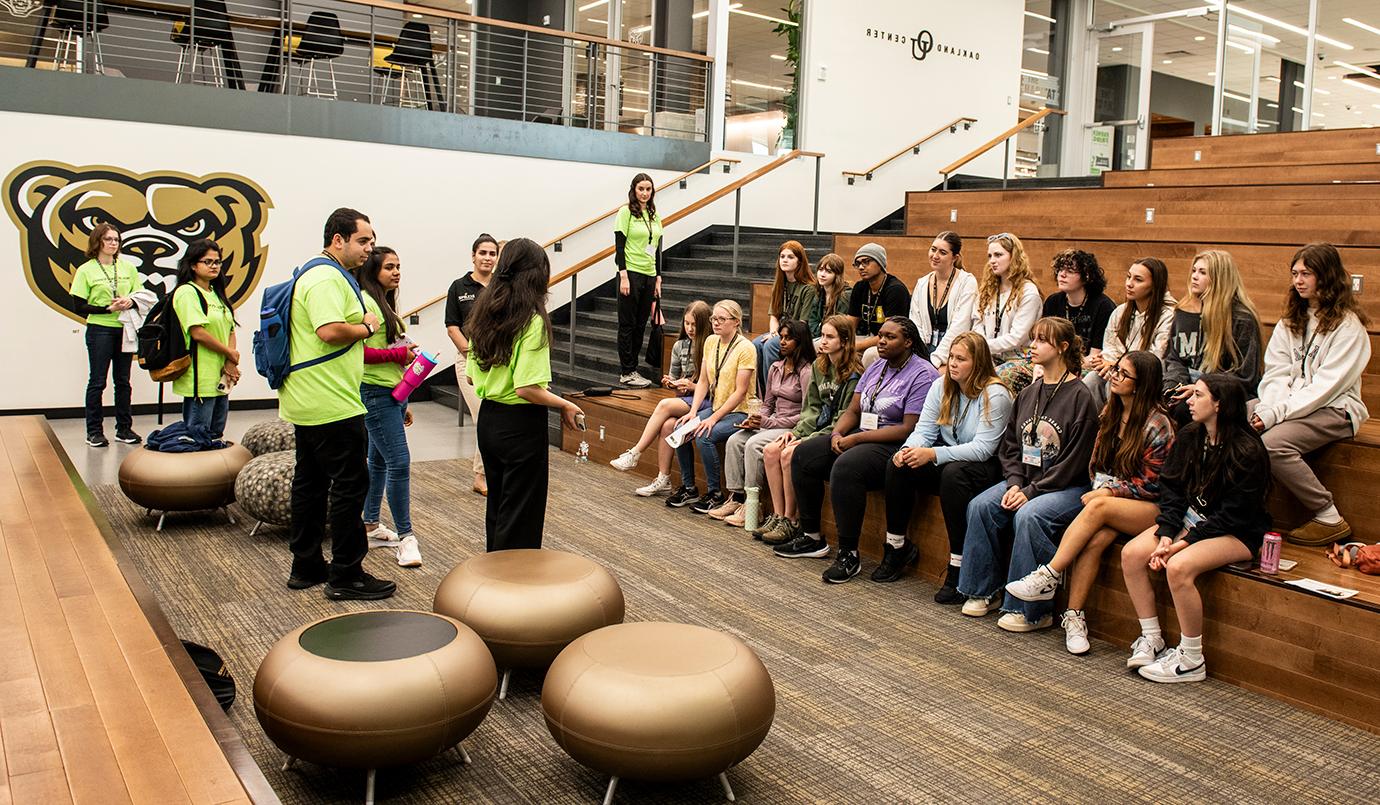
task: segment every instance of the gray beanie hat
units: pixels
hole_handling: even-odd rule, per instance
[[[874,242],[869,242],[860,247],[855,254],[855,260],[860,257],[868,257],[875,261],[885,271],[887,267],[887,254],[884,247]]]

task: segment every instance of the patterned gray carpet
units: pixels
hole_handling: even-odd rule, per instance
[[[682,621],[733,632],[756,650],[774,677],[779,699],[775,725],[760,750],[728,774],[741,801],[755,803],[844,802],[1373,802],[1380,785],[1380,737],[1214,680],[1198,685],[1156,686],[1124,671],[1124,648],[1095,641],[1091,655],[1075,658],[1063,651],[1060,630],[1016,636],[932,603],[933,587],[915,580],[880,586],[861,578],[840,587],[820,583],[821,560],[781,561],[737,531],[629,494],[637,479],[554,452],[546,546],[591,555],[610,569],[624,588],[629,619]],[[318,589],[294,593],[282,586],[289,561],[282,530],[264,529],[254,539],[216,514],[171,516],[163,534],[114,487],[99,487],[95,494],[180,635],[220,650],[241,689],[230,716],[284,803],[357,802],[363,795],[363,774],[309,766],[280,772],[281,757],[259,729],[249,697],[257,664],[279,637],[307,621],[366,605],[328,602]],[[508,702],[499,702],[466,745],[475,763],[463,768],[451,755],[414,767],[379,772],[379,802],[590,803],[600,799],[606,780],[568,759],[550,738],[540,714],[540,674],[516,674]],[[372,573],[399,580],[399,594],[384,606],[427,609],[444,573],[482,548],[483,499],[468,492],[468,461],[423,462],[413,467],[414,520],[427,564],[417,570],[398,569],[386,552],[374,551],[366,565]],[[679,803],[723,801],[713,779],[679,785],[622,782],[618,802]]]

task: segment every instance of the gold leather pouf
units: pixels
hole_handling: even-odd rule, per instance
[[[623,622],[625,601],[618,583],[606,569],[583,556],[547,549],[515,549],[476,555],[451,571],[436,590],[433,610],[467,624],[486,642],[504,676],[499,698],[505,698],[509,672],[512,668],[545,668],[571,641],[595,629]]]
[[[140,448],[131,451],[121,463],[118,478],[121,489],[132,502],[151,511],[166,512],[207,510],[225,507],[235,500],[234,487],[237,474],[252,457],[251,453],[241,445],[235,444],[223,449],[185,453],[167,453]],[[157,527],[161,530],[163,520],[161,516]]]
[[[748,757],[765,739],[775,714],[775,689],[769,674],[757,655],[739,638],[702,627],[674,623],[640,622],[612,626],[592,632],[571,643],[550,666],[541,695],[546,724],[556,742],[577,762],[612,776],[605,801],[610,802],[619,777],[657,781],[682,781],[718,775],[728,799],[734,799],[724,771]]]
[[[284,769],[299,759],[326,766],[368,769],[366,802],[373,801],[374,769],[422,762],[458,745],[480,725],[492,705],[497,685],[497,673],[488,650],[474,632],[462,624],[434,613],[405,610],[378,610],[337,615],[300,627],[277,642],[261,663],[254,681],[254,711],[267,737],[290,758]]]

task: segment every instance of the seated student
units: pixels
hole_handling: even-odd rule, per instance
[[[1199,575],[1228,564],[1250,560],[1261,545],[1271,520],[1264,507],[1270,472],[1268,451],[1247,420],[1245,387],[1238,378],[1224,373],[1208,373],[1197,379],[1187,402],[1192,421],[1179,432],[1161,475],[1161,503],[1157,523],[1127,543],[1122,552],[1122,572],[1141,627],[1126,666],[1155,682],[1203,681],[1207,673],[1202,651],[1203,618],[1201,597],[1195,585]],[[1164,570],[1182,634],[1179,647],[1163,653],[1164,645],[1150,572]]]
[[[816,270],[817,292],[815,313],[808,321],[816,350],[818,350],[823,322],[835,315],[847,315],[851,297],[851,288],[845,279],[845,263],[842,257],[834,253],[825,254],[819,261]]]
[[[967,526],[958,590],[967,600],[962,609],[963,614],[980,618],[998,607],[1013,540],[1035,544],[1051,541],[1054,534],[1070,523],[1082,508],[1081,496],[1089,490],[1088,466],[1097,430],[1097,413],[1088,390],[1080,381],[1082,349],[1071,323],[1061,318],[1045,317],[1035,323],[1031,353],[1034,364],[1042,368],[1042,375],[1018,395],[997,452],[1004,478],[968,503]],[[1002,617],[1000,625],[1010,631],[1026,631],[1051,626],[1052,618],[1030,624],[1013,606]]]
[[[657,404],[647,422],[637,444],[610,461],[610,465],[621,471],[630,471],[637,466],[641,455],[658,437],[658,475],[651,483],[635,490],[635,494],[645,497],[668,493],[672,490],[670,473],[673,450],[663,439],[674,430],[676,419],[689,412],[703,351],[703,345],[710,332],[711,309],[707,303],[697,300],[686,307],[679,336],[672,348],[670,372],[661,379],[663,387],[676,391],[679,396],[661,399]]]
[[[1173,427],[1162,408],[1160,360],[1151,352],[1133,351],[1121,357],[1111,374],[1112,397],[1102,412],[1090,467],[1094,488],[1080,498],[1084,507],[1064,532],[1056,547],[1043,533],[1027,532],[1015,542],[1008,575],[1006,609],[1021,609],[1016,600],[1028,602],[1023,608],[1026,623],[1038,623],[1046,617],[1060,581],[1068,574],[1068,605],[1062,617],[1068,652],[1078,655],[1089,651],[1085,606],[1099,569],[1102,554],[1119,533],[1138,534],[1153,525],[1158,514],[1159,476],[1173,441]]]
[[[798,424],[806,391],[810,383],[815,352],[806,322],[794,319],[785,319],[778,330],[781,359],[773,363],[769,371],[761,411],[751,415],[738,427],[742,429],[730,436],[725,446],[726,476],[729,498],[723,505],[707,512],[710,518],[724,520],[727,526],[742,528],[745,523],[744,502],[747,488],[762,488],[764,476],[763,453],[765,448]]]
[[[853,319],[857,340],[857,347],[865,367],[877,359],[876,347],[880,327],[889,317],[907,314],[912,300],[903,282],[887,272],[887,254],[885,248],[875,243],[867,243],[858,249],[852,264],[859,274],[860,281],[853,286],[849,302],[848,315]]]
[[[1040,317],[1041,297],[1022,244],[1016,236],[1007,232],[988,237],[988,259],[985,272],[979,284],[974,329],[986,339],[996,365],[998,376],[1015,395],[1029,383],[1032,375],[1031,361],[1028,352],[1034,323]]]
[[[715,337],[706,340],[698,381],[686,413],[674,422],[676,429],[698,419],[697,424],[676,449],[683,485],[668,498],[666,505],[675,509],[689,505],[695,513],[704,514],[726,502],[720,491],[720,466],[718,449],[736,430],[736,426],[747,418],[747,411],[755,398],[756,352],[751,342],[741,335],[742,310],[733,300],[721,300],[714,305],[710,322]],[[707,489],[705,494],[696,499],[694,454],[697,448],[705,468]],[[706,409],[701,408],[706,400],[710,401]]]
[[[1254,395],[1261,376],[1262,367],[1259,319],[1230,253],[1209,249],[1194,256],[1189,285],[1189,296],[1177,305],[1164,358],[1164,382],[1172,419],[1181,426],[1189,420],[1187,400],[1198,377],[1205,373],[1224,372],[1235,375],[1245,384],[1248,398]]]
[[[941,604],[962,604],[957,588],[967,523],[967,503],[1002,477],[995,453],[1011,412],[1012,398],[1008,389],[997,380],[985,340],[976,332],[965,332],[947,340],[949,358],[943,380],[932,384],[916,427],[887,468],[886,489],[887,557],[896,559],[890,566],[885,560],[872,575],[873,581],[886,582],[898,580],[903,569],[919,552],[905,537],[918,490],[938,496],[951,546],[946,580],[934,599]]]
[[[946,364],[950,345],[956,336],[972,329],[974,324],[974,309],[977,293],[977,279],[965,269],[962,257],[962,240],[955,232],[943,231],[938,234],[930,245],[928,255],[931,272],[918,281],[911,297],[910,318],[916,324],[922,339],[929,349],[932,363],[938,368]]]
[[[822,557],[830,550],[821,533],[821,516],[825,481],[829,482],[839,546],[835,561],[823,574],[824,582],[845,583],[860,572],[861,566],[857,548],[869,489],[883,489],[891,459],[916,424],[931,386],[938,377],[913,322],[905,316],[891,316],[880,326],[878,346],[879,359],[863,372],[848,408],[828,435],[817,435],[804,442],[795,452],[792,463],[792,477],[800,503],[802,536],[774,551],[783,558]],[[888,557],[896,551],[888,547]]]
[[[829,433],[847,408],[862,371],[862,366],[857,354],[851,318],[845,315],[834,315],[824,320],[817,349],[818,357],[813,367],[804,405],[796,426],[764,447],[763,454],[764,469],[771,498],[773,514],[752,534],[769,546],[783,545],[800,537],[799,515],[791,473],[791,465],[796,447],[813,436]]]
[[[819,321],[810,322],[817,310],[818,288],[810,267],[805,249],[798,241],[790,240],[782,244],[779,251],[769,307],[769,322],[767,332],[752,341],[757,351],[758,390],[764,397],[769,368],[780,358],[780,345],[778,333],[785,320],[792,319],[806,321],[808,326],[818,331]]]
[[[1289,533],[1290,542],[1306,545],[1324,545],[1344,540],[1352,531],[1337,509],[1332,494],[1321,484],[1303,456],[1339,439],[1353,437],[1369,415],[1360,394],[1361,376],[1371,356],[1366,317],[1352,293],[1348,274],[1335,247],[1326,243],[1306,245],[1295,254],[1291,266],[1292,287],[1287,298],[1285,314],[1276,325],[1266,350],[1264,374],[1250,421],[1270,453],[1270,467],[1275,480],[1297,498],[1312,515],[1310,521]]]
[[[1162,361],[1166,349],[1176,301],[1168,290],[1168,269],[1162,261],[1151,256],[1134,261],[1126,272],[1125,287],[1126,301],[1114,310],[1105,328],[1101,355],[1086,358],[1084,379],[1099,406],[1107,399],[1107,384],[1121,357],[1131,350],[1149,351]]]
[[[1044,300],[1042,315],[1062,317],[1073,323],[1075,332],[1083,342],[1085,369],[1100,360],[1107,325],[1116,305],[1106,294],[1107,279],[1094,254],[1076,249],[1066,249],[1057,254],[1052,261],[1051,268],[1058,290]]]

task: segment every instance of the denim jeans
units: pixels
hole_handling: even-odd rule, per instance
[[[1089,490],[1089,485],[1072,487],[1036,496],[1013,513],[1004,509],[999,504],[1009,486],[1003,479],[972,499],[967,510],[967,533],[964,545],[962,566],[958,587],[959,593],[972,598],[990,597],[1002,588],[1006,574],[1001,562],[1012,551],[1013,539],[1016,545],[1050,545],[1049,551],[1041,561],[1046,561],[1053,556],[1054,536],[1065,528],[1082,509],[1081,496]],[[1040,606],[1020,601],[1008,595],[1004,600],[1003,611],[1039,611]],[[1034,568],[1032,564],[1018,575],[1023,576]],[[1047,613],[1050,602],[1041,602]],[[1013,557],[1010,572],[1015,572]]]
[[[123,329],[87,324],[85,335],[89,364],[89,378],[85,396],[85,415],[87,436],[98,435],[103,433],[103,419],[102,400],[107,381],[107,372],[113,377],[116,427],[117,434],[132,430],[131,389],[130,376],[133,353],[122,352]]]
[[[368,523],[379,523],[385,489],[395,531],[401,535],[413,531],[410,516],[410,454],[402,420],[408,404],[393,400],[390,388],[365,383],[361,387],[361,398],[366,408],[365,423],[368,436],[368,450],[367,457],[369,484],[363,511],[363,520]]]
[[[768,333],[758,337],[753,341],[757,354],[757,384],[759,398],[765,396],[767,381],[768,371],[772,363],[780,360],[780,337],[775,333]]]
[[[706,480],[707,494],[712,496],[720,493],[720,463],[717,446],[724,444],[738,430],[735,426],[746,419],[747,415],[742,412],[733,412],[726,415],[718,421],[708,434],[684,442],[676,449],[682,480],[682,485],[694,487],[695,483],[694,450],[698,448],[707,476]]]
[[[206,428],[213,439],[223,438],[228,415],[228,395],[220,395],[212,397],[204,397],[199,400],[193,397],[184,398],[182,413],[183,420],[189,426],[195,423],[200,424]]]

